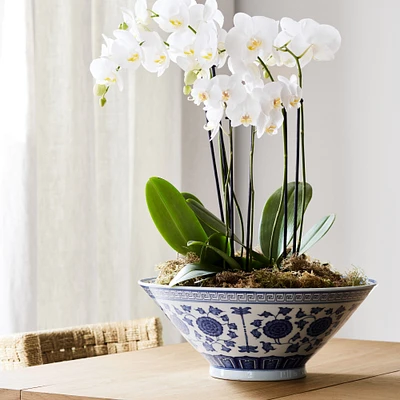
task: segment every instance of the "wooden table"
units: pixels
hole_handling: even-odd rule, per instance
[[[141,351],[111,355],[28,368],[20,370],[0,373],[0,400],[83,400],[106,399],[130,400],[137,399],[200,399],[204,400],[219,399],[273,399],[298,400],[331,399],[400,400],[400,343],[377,342],[336,339],[327,344],[309,363],[308,368],[309,375],[305,379],[283,382],[237,382],[214,379],[208,376],[208,363],[187,344],[173,345]]]

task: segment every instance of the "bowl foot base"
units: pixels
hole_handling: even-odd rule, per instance
[[[215,378],[230,380],[245,381],[278,381],[291,380],[303,378],[306,376],[306,372],[305,367],[292,369],[280,370],[245,370],[229,369],[219,368],[211,366],[210,369],[210,375]]]

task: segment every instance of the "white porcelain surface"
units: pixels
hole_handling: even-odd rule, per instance
[[[169,287],[152,283],[153,279],[146,279],[138,282],[144,289],[158,304],[170,320],[193,347],[201,353],[211,364],[210,375],[217,378],[239,380],[282,380],[297,379],[305,376],[305,364],[340,328],[367,296],[376,284],[372,279],[367,286],[343,288],[307,289],[236,289],[181,287]]]

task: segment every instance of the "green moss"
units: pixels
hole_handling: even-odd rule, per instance
[[[210,278],[203,279],[199,282],[192,280],[182,283],[182,285],[189,286],[221,287],[226,288],[314,288],[335,287],[358,286],[366,284],[367,279],[363,272],[359,269],[355,268],[349,271],[345,275],[333,270],[330,264],[311,259],[305,255],[300,256],[293,256],[284,260],[279,267],[259,269],[250,272],[226,270]],[[195,254],[190,254],[186,257],[169,261],[158,266],[159,274],[156,283],[167,285],[186,263],[198,262],[198,258]]]

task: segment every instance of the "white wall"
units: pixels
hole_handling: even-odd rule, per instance
[[[304,74],[305,91],[307,160],[308,180],[314,187],[314,196],[307,214],[306,227],[324,215],[334,212],[338,215],[334,228],[314,249],[312,256],[331,262],[337,269],[344,271],[354,265],[362,267],[369,276],[378,280],[379,285],[338,335],[351,338],[400,341],[400,320],[395,299],[396,288],[400,281],[400,270],[397,259],[397,248],[400,243],[400,191],[398,174],[400,165],[399,149],[400,145],[399,129],[400,83],[399,77],[400,3],[396,0],[375,1],[369,0],[338,0],[334,2],[325,0],[279,1],[238,0],[235,11],[243,11],[253,15],[265,15],[275,19],[287,16],[297,19],[309,17],[337,27],[342,35],[342,47],[333,63],[314,63],[306,67]],[[265,137],[257,143],[256,155],[257,191],[257,221],[267,196],[279,186],[282,168],[281,137]],[[242,200],[245,199],[247,172],[247,151],[240,158],[237,180]],[[237,135],[237,147],[248,148],[249,132],[240,130]]]

